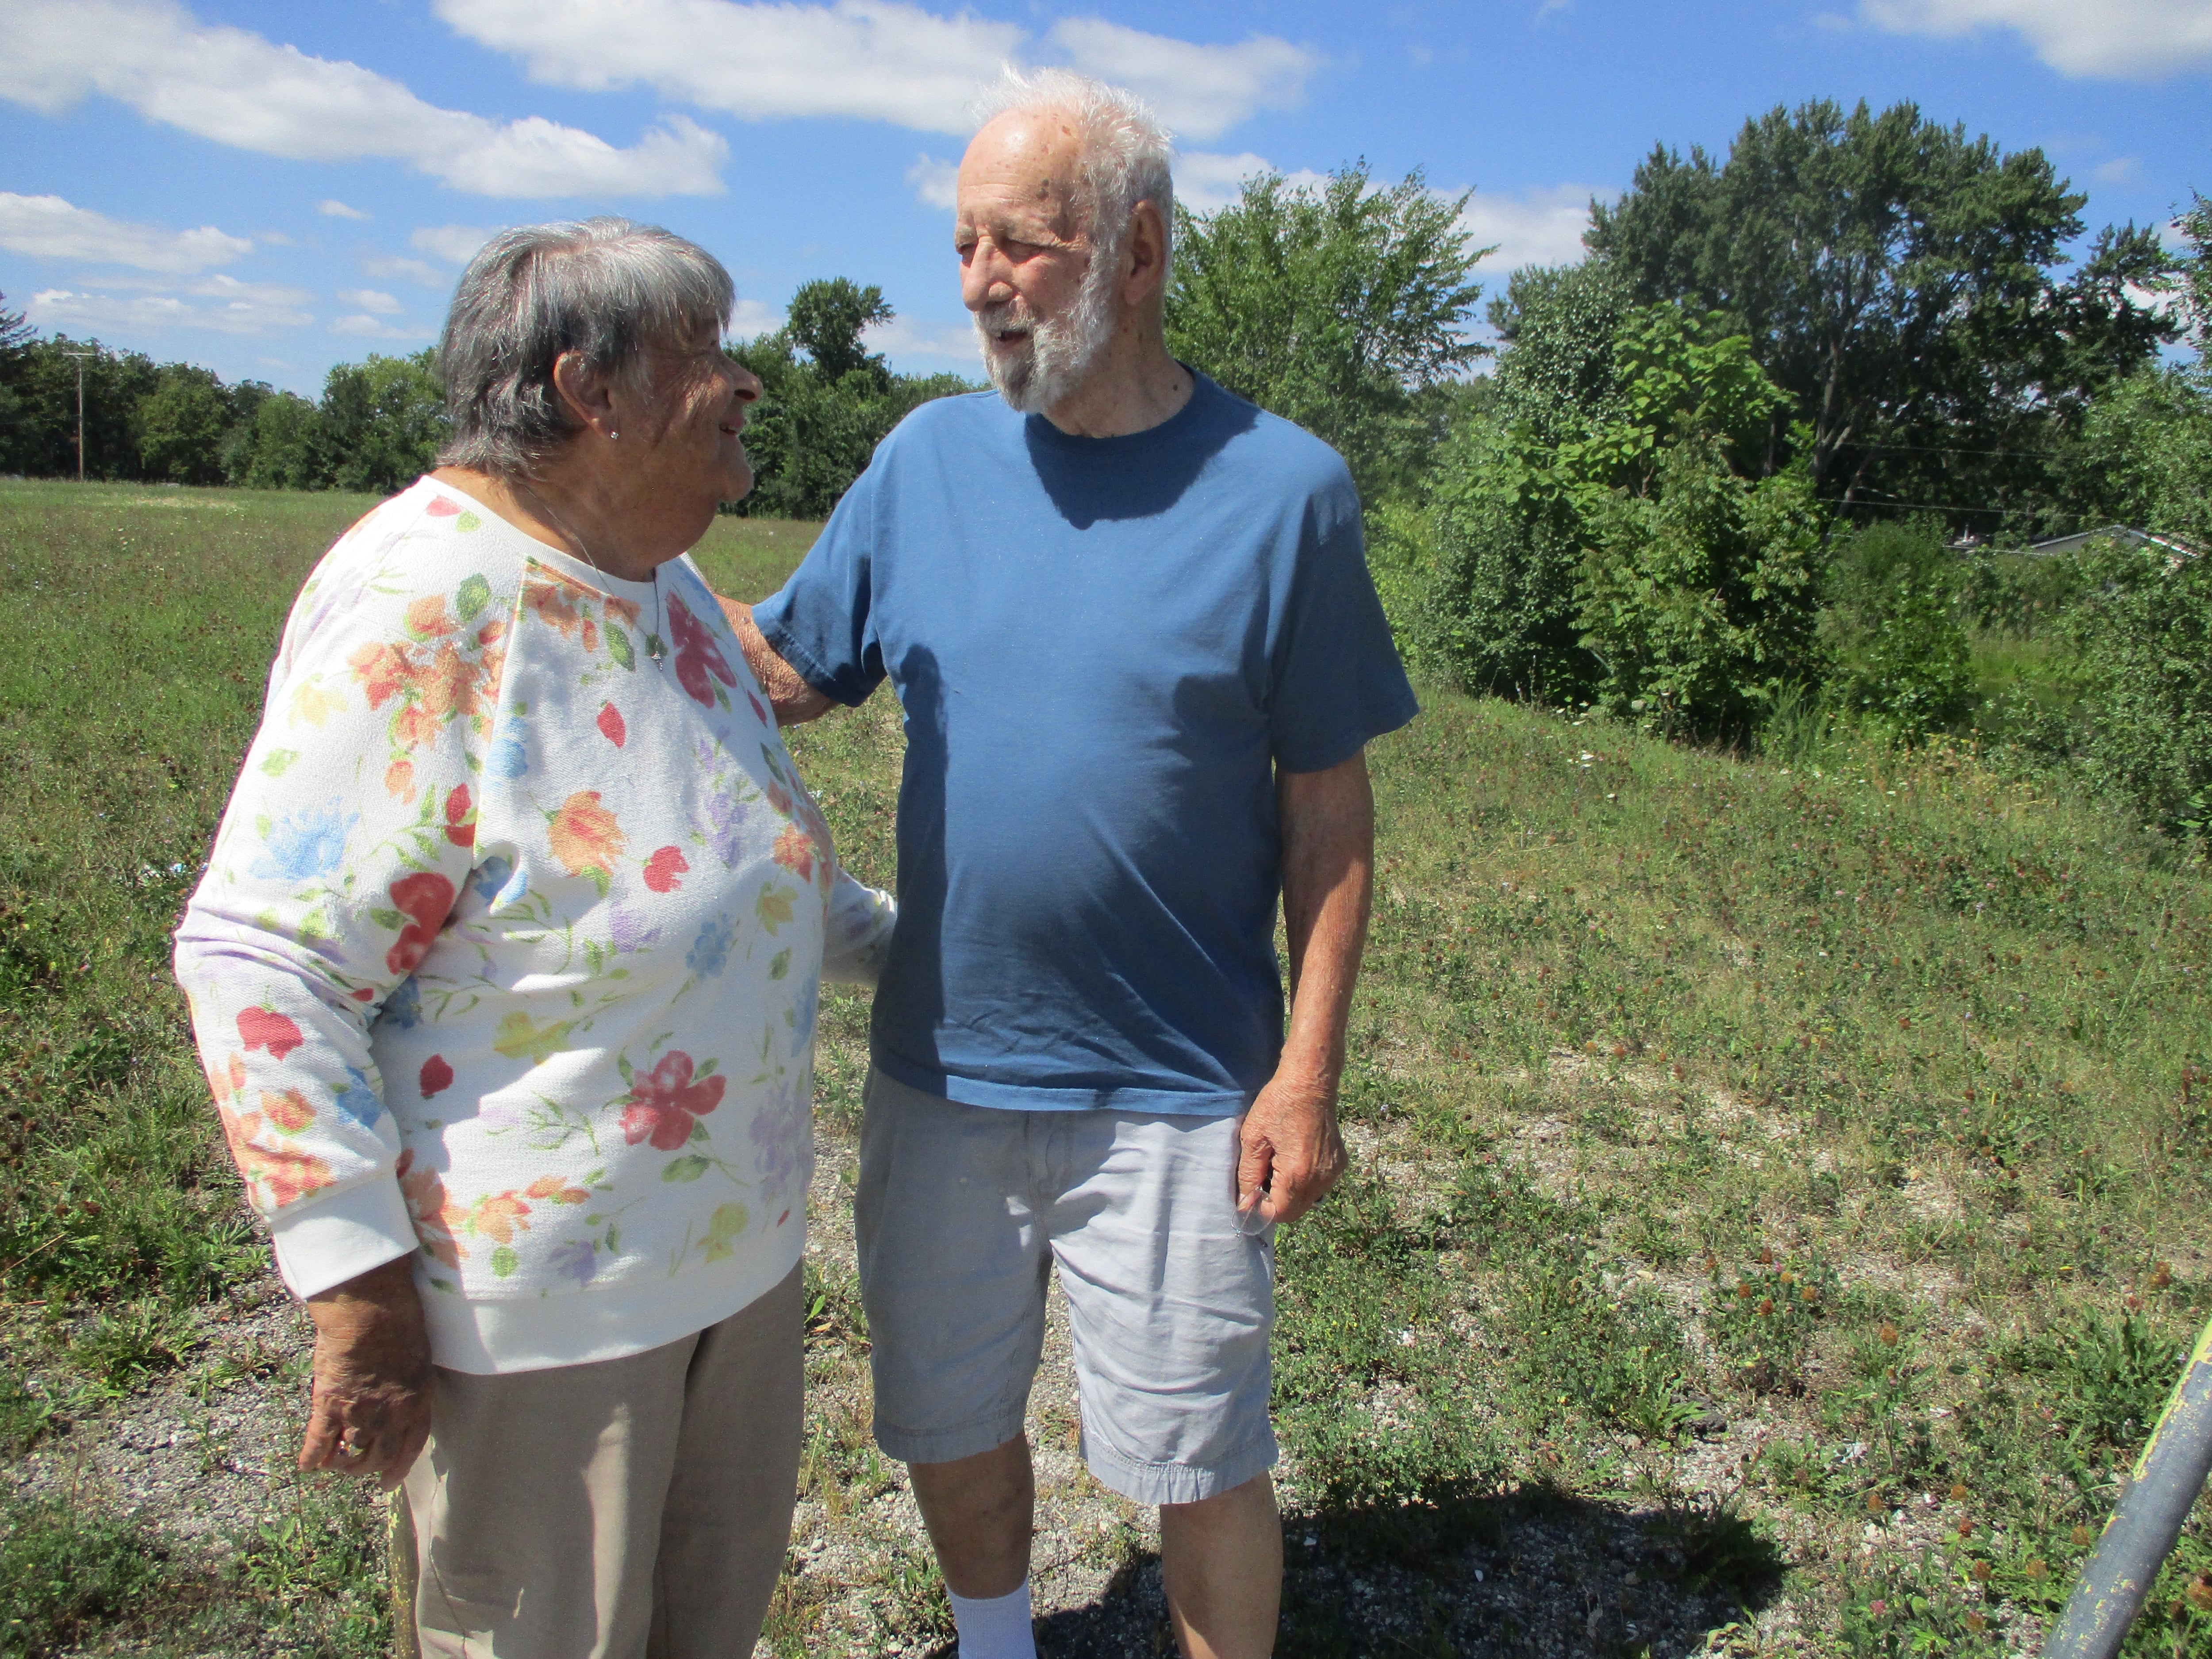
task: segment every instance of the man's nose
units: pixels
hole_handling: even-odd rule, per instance
[[[964,306],[972,311],[979,311],[987,306],[1006,303],[1016,295],[1008,276],[1008,264],[988,240],[978,241],[963,270],[962,295]]]

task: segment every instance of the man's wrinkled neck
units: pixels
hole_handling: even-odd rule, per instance
[[[1115,335],[1076,390],[1042,411],[1045,419],[1067,436],[1091,438],[1119,437],[1145,432],[1173,418],[1187,405],[1194,388],[1194,376],[1169,352],[1158,315],[1126,316]]]

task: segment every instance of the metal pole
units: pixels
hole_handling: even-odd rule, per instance
[[[64,354],[76,359],[77,422],[77,451],[79,481],[81,484],[86,481],[84,369],[84,360],[96,354],[88,351],[70,351]]]
[[[2212,1470],[2212,1323],[2208,1323],[2064,1611],[2042,1650],[2043,1659],[2112,1659],[2118,1651]]]

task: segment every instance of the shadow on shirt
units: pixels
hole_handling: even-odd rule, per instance
[[[1231,440],[1255,427],[1260,411],[1253,405],[1217,393],[1205,400],[1195,422],[1182,422],[1191,428],[1189,440],[1170,445],[1146,444],[1127,457],[1114,452],[1128,441],[1071,438],[1056,431],[1042,416],[1031,416],[1025,423],[1024,441],[1038,477],[1060,514],[1072,526],[1082,531],[1100,521],[1138,520],[1158,515],[1172,508],[1212,460]],[[1170,423],[1183,422],[1181,413]]]

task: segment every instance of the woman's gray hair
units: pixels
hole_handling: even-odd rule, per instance
[[[574,350],[598,373],[641,388],[648,384],[646,349],[683,346],[706,321],[725,331],[735,303],[732,280],[712,254],[665,229],[611,216],[514,228],[492,238],[472,258],[455,292],[437,355],[452,423],[452,438],[438,454],[438,463],[505,476],[529,476],[578,428],[552,384],[555,363],[564,352]]]
[[[1021,70],[1007,65],[1000,81],[980,96],[971,112],[981,125],[1010,112],[1061,111],[1073,117],[1084,136],[1083,188],[1093,242],[1109,253],[1117,254],[1127,234],[1131,214],[1139,202],[1150,200],[1158,208],[1171,244],[1173,228],[1173,137],[1143,100],[1127,90],[1066,70],[1050,68]]]

